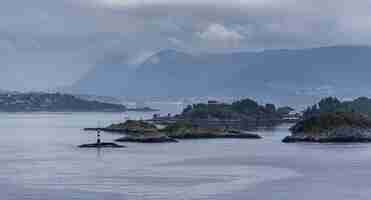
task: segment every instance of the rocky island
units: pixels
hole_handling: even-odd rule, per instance
[[[247,132],[261,126],[265,127],[274,126],[289,120],[298,119],[291,116],[290,113],[293,109],[289,107],[282,107],[278,108],[273,104],[260,105],[255,101],[247,98],[230,104],[214,101],[210,101],[206,103],[195,104],[187,106],[180,114],[173,116],[169,115],[161,117],[155,114],[152,119],[146,120],[129,120],[123,123],[113,124],[103,128],[85,128],[86,131],[98,130],[125,134],[125,136],[116,140],[120,142],[136,142],[147,143],[170,142],[175,142],[182,139],[203,139],[226,138],[251,139],[258,139],[263,138],[259,135]]]
[[[292,135],[283,139],[283,143],[304,142],[332,143],[339,142],[343,143],[348,142],[371,142],[371,122],[368,118],[361,114],[357,113],[322,113],[317,116],[313,116],[302,121],[298,123],[291,128]]]
[[[322,100],[317,104],[304,111],[304,119],[290,128],[292,135],[283,139],[284,143],[304,142],[333,143],[339,142],[343,143],[348,142],[371,142],[371,121],[369,117],[369,111],[371,107],[371,101],[366,98],[359,98],[352,101],[342,102],[335,98],[331,97]]]
[[[129,120],[125,122],[117,124],[113,124],[105,128],[85,129],[86,130],[101,130],[103,131],[124,134],[125,136],[120,138],[114,141],[121,142],[153,143],[172,142],[178,142],[177,139],[204,139],[227,138],[252,139],[259,139],[262,137],[258,135],[234,129],[212,128],[199,127],[195,126],[189,122],[180,121],[173,124],[168,125],[164,127],[159,127],[151,123],[140,120]]]
[[[155,143],[172,142],[176,142],[178,141],[174,139],[169,137],[165,134],[161,133],[159,129],[153,124],[140,120],[127,120],[127,121],[123,123],[113,124],[101,130],[111,132],[113,132],[125,134],[125,136],[120,138],[114,141],[121,142],[126,142],[147,143]]]
[[[171,138],[180,139],[207,139],[224,138],[228,138],[251,139],[258,139],[262,138],[262,137],[256,134],[249,133],[239,130],[233,129],[229,129],[214,127],[215,128],[210,127],[208,128],[202,127],[198,127],[194,125],[190,122],[176,122],[176,123],[169,125],[163,129],[159,130],[166,135]]]
[[[275,126],[282,123],[289,122],[295,122],[301,117],[292,114],[293,109],[289,107],[278,107],[273,104],[269,104],[261,105],[257,102],[248,98],[247,98],[231,103],[225,103],[214,101],[209,101],[206,103],[193,104],[188,106],[178,115],[161,117],[156,116],[150,121],[154,123],[166,125],[173,124],[176,122],[182,122],[189,123],[198,128],[214,128],[223,129],[246,130],[253,130],[259,127],[268,127]]]
[[[179,122],[169,125],[164,128],[159,128],[154,125],[147,122],[141,121],[136,121],[130,120],[126,122],[121,124],[111,125],[109,129],[105,130],[123,133],[125,134],[125,136],[114,141],[121,142],[128,142],[149,143],[172,142],[178,142],[177,139],[204,139],[227,138],[254,139],[258,139],[262,138],[259,135],[236,130],[228,130],[217,128],[201,128],[193,126],[191,123]]]

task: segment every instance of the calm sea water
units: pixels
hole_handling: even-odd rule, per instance
[[[302,144],[283,144],[279,141],[288,134],[287,125],[270,130],[258,131],[264,136],[263,140],[218,139],[212,140],[188,140],[175,144],[127,144],[128,148],[122,149],[80,149],[75,146],[84,143],[95,142],[95,133],[82,132],[81,128],[96,126],[99,120],[102,125],[121,121],[126,117],[122,114],[102,113],[63,113],[55,114],[45,113],[21,114],[0,114],[0,191],[0,200],[93,200],[152,199],[167,200],[190,199],[257,199],[292,200],[334,199],[339,200],[362,199],[369,200],[371,196],[371,144],[334,145]],[[128,113],[129,118],[146,118],[152,114]],[[104,133],[103,141],[111,141],[120,135]]]

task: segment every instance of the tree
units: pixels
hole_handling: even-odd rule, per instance
[[[243,113],[254,113],[258,112],[259,108],[259,104],[255,101],[247,98],[233,103],[232,102],[232,107],[235,111]]]
[[[320,113],[320,111],[317,106],[317,104],[314,105],[309,107],[306,107],[308,108],[304,110],[303,113],[304,118],[308,118],[316,115]]]
[[[333,112],[337,110],[341,105],[341,103],[337,98],[333,97],[329,97],[322,99],[318,104],[320,112]]]
[[[186,113],[190,112],[191,110],[192,112],[193,106],[192,105],[188,105],[184,110],[183,108],[183,114]]]

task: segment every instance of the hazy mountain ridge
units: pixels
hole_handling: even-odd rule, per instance
[[[368,90],[371,83],[371,79],[369,79],[371,47],[363,46],[334,46],[309,49],[291,50],[271,50],[260,52],[242,52],[193,55],[173,50],[161,51],[149,58],[139,66],[134,69],[127,65],[110,61],[106,64],[101,63],[70,88],[74,91],[80,93],[119,96],[140,96],[144,97],[153,96],[187,96],[210,95],[241,95],[260,96],[269,95],[273,96],[280,95],[359,95]]]

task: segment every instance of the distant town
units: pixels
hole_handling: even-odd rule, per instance
[[[67,94],[55,93],[23,93],[14,92],[10,93],[0,93],[0,111],[5,112],[40,112],[44,111],[53,112],[68,112],[79,111],[83,112],[88,111],[113,112],[117,112],[126,111],[127,109],[124,105],[108,103],[96,101],[91,101],[87,100],[71,95]]]

